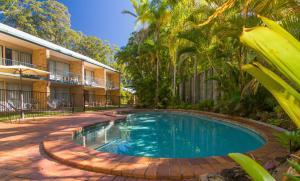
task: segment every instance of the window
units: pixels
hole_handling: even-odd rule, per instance
[[[113,88],[112,75],[111,74],[107,74],[106,79],[106,80],[107,85],[105,85],[109,88]]]
[[[49,65],[50,79],[55,79],[56,71],[56,66],[55,61],[49,61]]]
[[[31,67],[32,65],[32,61],[31,54],[26,53],[22,52],[20,54],[20,61],[23,65]]]
[[[95,82],[94,76],[94,72],[89,70],[85,70],[85,80],[86,84],[90,85],[93,84],[94,80]]]
[[[85,77],[90,79],[94,79],[94,72],[89,70],[85,70]]]
[[[32,58],[31,54],[23,52],[22,52],[8,48],[6,48],[5,51],[6,62],[5,60],[6,65],[18,65],[20,64],[25,66],[29,66],[31,67],[32,62]],[[2,55],[2,50],[1,53]]]
[[[19,52],[15,50],[12,50],[12,61],[14,65],[18,64],[19,60]]]
[[[67,80],[67,77],[68,79],[70,73],[69,72],[70,67],[69,64],[64,63],[56,61],[50,60],[49,63],[49,69],[50,75],[50,79],[55,80]]]

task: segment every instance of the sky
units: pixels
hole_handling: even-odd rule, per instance
[[[132,7],[129,0],[57,0],[67,6],[71,15],[71,20],[72,28],[85,34],[91,36],[96,36],[103,40],[107,40],[112,44],[116,45],[120,47],[125,46],[131,33],[134,31],[134,25],[135,21],[134,17],[126,14],[122,14],[122,10],[128,10],[132,11]]]

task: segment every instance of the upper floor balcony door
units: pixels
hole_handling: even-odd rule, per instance
[[[15,65],[21,65],[33,68],[37,68],[32,64],[32,55],[29,53],[24,52],[9,48],[5,48],[5,58],[3,58],[3,60],[1,62],[2,65],[10,66]],[[4,49],[1,45],[0,51],[1,57],[4,57],[3,55],[3,51]]]
[[[114,90],[119,89],[119,81],[116,79],[120,76],[119,75],[113,74],[107,74],[106,77],[106,88],[109,90]]]
[[[86,86],[99,87],[103,87],[104,89],[105,85],[105,80],[98,77],[95,77],[95,72],[90,70],[85,69],[84,74],[85,84]]]
[[[92,86],[95,82],[95,76],[93,71],[87,70],[85,69],[84,73],[85,81],[85,85],[87,85]]]
[[[72,84],[76,84],[76,85],[80,84],[80,77],[82,76],[74,74],[70,72],[70,66],[69,64],[57,61],[49,60],[49,64],[50,80],[56,81],[58,82]]]

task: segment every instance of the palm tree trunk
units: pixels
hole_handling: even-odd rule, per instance
[[[156,62],[157,60],[156,65],[156,87],[155,102],[155,106],[158,107],[159,97],[159,61],[160,63],[159,58],[159,53],[157,50],[156,55]]]
[[[196,61],[197,61],[195,57],[194,59],[194,71],[193,86],[193,102],[195,105],[196,101],[196,86],[197,72],[197,66]]]
[[[173,78],[173,95],[175,98],[176,94],[176,77],[177,71],[176,62],[174,65]]]

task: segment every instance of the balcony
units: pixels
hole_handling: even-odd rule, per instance
[[[110,90],[115,90],[119,89],[119,84],[110,80],[107,80],[106,83],[106,88]]]
[[[85,84],[86,86],[97,87],[103,87],[104,89],[105,85],[105,80],[103,79],[98,79],[93,77],[87,76],[85,78]]]
[[[81,77],[80,75],[71,73],[69,72],[60,72],[56,73],[50,72],[49,80],[50,79],[52,81],[56,81],[54,82],[69,84],[76,85],[80,85],[82,84]]]
[[[36,69],[47,71],[47,68],[45,67],[34,65],[30,63],[21,61],[14,60],[8,59],[0,58],[0,65],[3,66],[18,66],[20,65]]]
[[[22,77],[32,79],[43,80],[47,80],[46,76],[47,72],[47,68],[45,67],[34,65],[30,63],[22,61],[18,61],[9,59],[0,58],[0,66],[4,66],[5,68],[1,70],[1,74],[4,75],[13,76],[18,74],[19,76],[20,72],[17,70],[22,70]],[[41,71],[44,71],[42,74]]]

